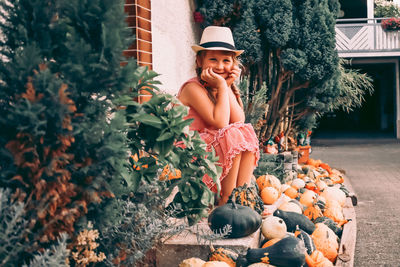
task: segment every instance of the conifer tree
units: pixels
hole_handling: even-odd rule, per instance
[[[103,200],[114,196],[114,192],[122,192],[123,180],[129,175],[127,166],[128,148],[124,131],[126,122],[121,116],[111,117],[114,97],[130,89],[130,84],[134,78],[131,74],[137,69],[136,61],[123,58],[122,50],[128,47],[132,39],[124,21],[123,0],[66,1],[48,0],[1,1],[1,19],[0,106],[1,114],[0,127],[0,187],[11,188],[13,199],[25,203],[27,227],[20,242],[28,243],[28,254],[55,241],[62,232],[73,233],[78,222],[85,214],[98,212],[96,205]],[[18,266],[26,259],[20,257]]]

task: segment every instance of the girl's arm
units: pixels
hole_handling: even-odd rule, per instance
[[[229,92],[230,112],[230,123],[240,122],[244,122],[245,120],[245,115],[243,109],[239,104],[235,94],[233,92],[231,88],[230,88]],[[232,70],[230,76],[226,79],[227,83],[228,86],[231,87],[235,80],[239,78],[241,71],[239,67],[240,66],[235,65]]]
[[[189,83],[184,86],[180,94],[179,99],[184,105],[194,108],[196,111],[207,124],[216,128],[221,128],[225,127],[229,124],[230,112],[230,100],[229,91],[231,91],[226,82],[221,76],[216,74],[211,69],[207,69],[202,72],[201,78],[206,81],[210,86],[216,90],[216,103],[214,104],[208,96],[206,89],[196,83]]]
[[[245,116],[244,112],[242,108],[239,104],[237,100],[236,96],[231,89],[229,89],[229,93],[230,111],[230,123],[240,122],[244,122],[245,120]]]

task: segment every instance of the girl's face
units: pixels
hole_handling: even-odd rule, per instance
[[[231,53],[230,52],[215,50],[206,50],[204,56],[203,56],[197,59],[198,68],[199,67],[203,70],[208,68],[212,68],[212,70],[216,73],[220,75],[225,79],[227,79],[230,74],[232,70],[234,65],[234,61]]]

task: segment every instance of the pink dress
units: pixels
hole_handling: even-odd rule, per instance
[[[219,158],[218,164],[223,168],[220,180],[221,181],[225,178],[232,166],[234,157],[243,151],[250,151],[255,153],[255,159],[254,166],[256,166],[259,159],[259,142],[257,137],[251,124],[247,123],[237,122],[230,124],[224,128],[218,129],[212,126],[206,124],[206,123],[194,109],[189,106],[189,111],[185,119],[194,119],[190,126],[190,129],[200,132],[200,137],[204,140],[207,145],[207,150],[210,151],[212,146],[215,150],[216,154]],[[217,190],[216,185],[210,176],[205,175],[203,181],[212,191],[216,192]],[[202,86],[198,78],[194,77],[183,84],[178,93],[178,97],[183,87],[188,83],[195,82]]]

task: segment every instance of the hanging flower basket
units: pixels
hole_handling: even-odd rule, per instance
[[[399,31],[400,29],[400,18],[398,18],[392,17],[394,18],[384,19],[381,21],[381,25],[384,31]]]

